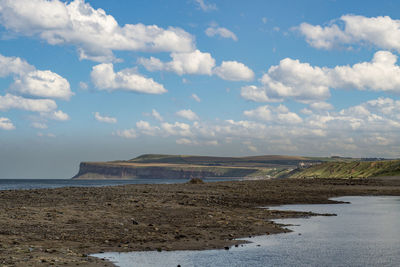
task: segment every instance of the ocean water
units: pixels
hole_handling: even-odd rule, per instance
[[[49,188],[72,187],[91,187],[108,186],[112,186],[130,184],[165,184],[184,183],[189,181],[191,179],[172,179],[146,178],[136,178],[138,179],[126,180],[83,180],[61,179],[0,179],[0,190],[11,190],[34,189]],[[209,182],[238,180],[241,179],[235,178],[207,178],[202,181]]]
[[[305,205],[289,205],[272,208],[283,210],[310,211],[320,213],[334,213],[338,215],[327,217],[321,216],[308,218],[275,220],[279,223],[292,225],[287,227],[294,232],[275,235],[262,236],[246,239],[252,243],[227,250],[214,250],[192,251],[108,253],[92,255],[97,257],[107,259],[122,267],[147,266],[240,266],[390,266],[400,266],[400,197],[341,197],[336,200],[351,202],[351,204]]]

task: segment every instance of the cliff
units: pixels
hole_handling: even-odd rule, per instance
[[[202,178],[213,177],[245,177],[257,172],[258,168],[240,168],[218,167],[196,166],[176,166],[172,165],[166,166],[152,166],[154,165],[146,166],[143,165],[139,166],[134,164],[130,165],[126,165],[97,163],[84,162],[80,164],[80,168],[78,174],[72,178],[75,179],[123,179],[146,178],[178,179]]]
[[[301,162],[314,162],[315,160],[302,157],[290,156],[267,156],[245,157],[217,157],[195,156],[171,155],[151,155],[143,155],[133,159],[125,161],[103,162],[81,162],[78,174],[73,177],[73,179],[123,179],[146,178],[187,179],[191,178],[226,177],[261,177],[265,178],[274,177],[293,169]]]

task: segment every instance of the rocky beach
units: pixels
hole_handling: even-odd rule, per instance
[[[332,203],[331,197],[354,195],[400,195],[400,177],[387,177],[385,178],[353,179],[291,179],[183,184],[129,185],[110,187],[67,188],[28,190],[16,190],[0,191],[0,265],[5,266],[114,266],[110,263],[87,255],[107,251],[193,250],[219,248],[223,249],[241,243],[234,238],[280,233],[288,230],[272,222],[272,219],[315,215],[309,213],[285,211],[276,211],[259,207],[287,204]]]

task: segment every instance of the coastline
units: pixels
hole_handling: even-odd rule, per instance
[[[258,207],[291,204],[336,203],[328,199],[332,197],[355,195],[400,195],[400,178],[376,178],[359,180],[329,179],[295,179],[219,182],[200,184],[176,184],[130,185],[109,187],[69,188],[11,191],[0,191],[0,263],[5,266],[18,265],[45,266],[51,265],[98,266],[114,266],[110,263],[86,255],[93,253],[103,252],[154,250],[193,250],[222,248],[240,243],[236,238],[267,234],[273,234],[289,231],[270,221],[281,218],[313,216],[309,213],[262,209]]]

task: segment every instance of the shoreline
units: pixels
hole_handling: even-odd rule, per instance
[[[400,195],[400,178],[376,178],[360,180],[326,179],[315,179],[305,180],[295,179],[218,182],[201,184],[176,184],[128,185],[108,187],[40,189],[17,191],[0,191],[0,263],[5,266],[18,265],[45,266],[52,265],[77,266],[114,266],[110,263],[86,255],[101,252],[118,252],[164,250],[198,250],[222,248],[242,243],[235,238],[287,232],[288,230],[270,221],[276,219],[302,217],[316,215],[308,212],[274,211],[272,206],[288,204],[338,203],[328,199],[332,197],[355,195]],[[269,206],[269,209],[261,209],[260,206]]]

